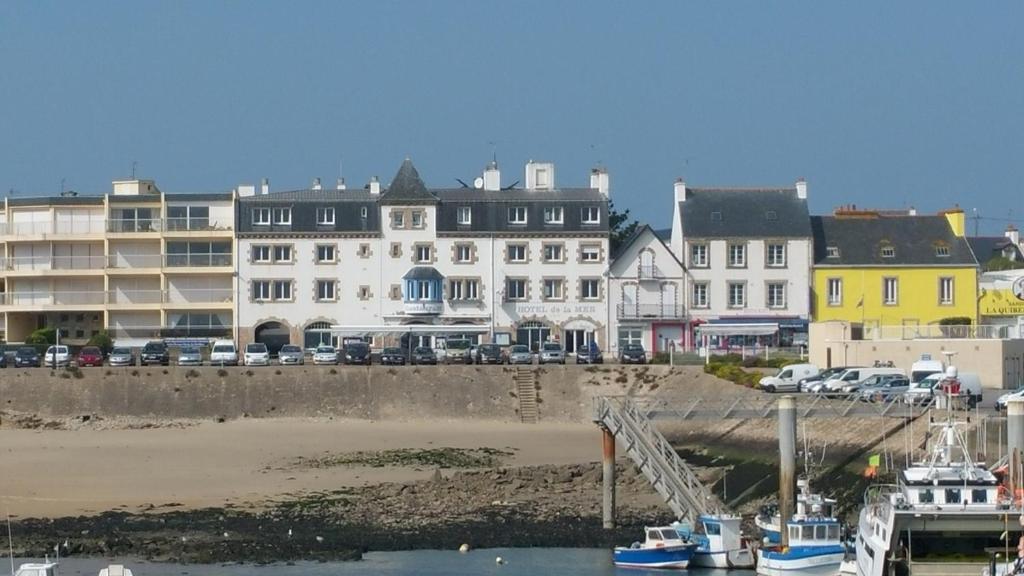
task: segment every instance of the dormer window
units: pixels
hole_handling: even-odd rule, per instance
[[[826,249],[826,258],[833,258],[838,259],[840,256],[840,251],[839,247],[835,246],[827,246]]]
[[[941,244],[935,246],[935,253],[936,257],[950,257],[950,251],[949,246]]]
[[[273,225],[291,225],[291,208],[272,208]]]
[[[269,208],[254,208],[252,211],[252,224],[257,226],[262,225],[270,225],[271,221],[271,212]]]
[[[589,206],[583,208],[582,215],[582,224],[600,224],[600,208],[597,206]]]
[[[561,206],[554,206],[544,208],[544,220],[545,224],[562,224],[564,220],[563,209]]]
[[[368,209],[366,206],[362,206],[360,210],[360,217],[365,220],[368,216]]]
[[[523,225],[527,224],[527,208],[524,206],[517,206],[508,208],[508,224]]]
[[[457,207],[457,225],[470,225],[472,221],[472,212],[470,207],[467,206]]]
[[[895,248],[890,245],[883,245],[880,252],[882,258],[895,258]]]
[[[316,209],[317,225],[324,226],[333,226],[335,223],[335,211],[333,207],[320,207]]]

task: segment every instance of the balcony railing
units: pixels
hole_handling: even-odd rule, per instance
[[[165,302],[172,304],[183,304],[200,303],[204,304],[217,303],[229,303],[233,301],[235,291],[231,288],[188,289],[171,288],[168,292]]]
[[[153,268],[161,268],[163,261],[163,255],[155,253],[151,254],[112,254],[107,257],[107,267],[114,269]]]
[[[232,223],[204,218],[196,218],[179,217],[165,219],[165,231],[229,231],[233,229]]]
[[[134,339],[138,340],[147,339],[178,338],[232,338],[232,328],[224,325],[202,325],[192,324],[190,325],[166,326],[143,326],[121,325],[110,326],[106,329],[114,339]]]
[[[175,290],[171,291],[157,290],[130,290],[118,289],[107,291],[43,291],[23,292],[19,291],[0,293],[0,305],[16,306],[75,305],[100,305],[105,304],[118,305],[163,304],[216,304],[231,303],[234,297],[233,290],[229,288],[218,289]]]
[[[658,267],[653,265],[638,265],[638,279],[643,280],[658,280],[664,278],[664,276]]]
[[[55,234],[76,235],[103,234],[105,230],[104,220],[93,220],[68,222],[52,221],[24,222],[15,222],[6,224],[5,229],[6,234],[18,236],[22,235],[26,236]]]
[[[646,320],[669,319],[682,319],[684,316],[683,306],[676,304],[626,304],[622,303],[617,306],[617,317],[621,320]]]
[[[232,264],[232,255],[229,253],[193,253],[189,254],[169,254],[165,255],[164,266],[169,268],[182,267],[230,267]]]
[[[1007,325],[969,325],[943,326],[942,325],[896,325],[878,326],[864,325],[863,330],[863,340],[903,340],[926,339],[1003,339],[1016,337],[1016,327]]]
[[[140,304],[159,304],[165,302],[165,292],[159,289],[153,290],[122,290],[116,289],[110,291],[107,296],[107,304],[114,304],[129,305]]]
[[[91,256],[18,256],[6,258],[1,260],[5,269],[14,271],[51,270],[102,270],[106,259],[103,255]]]
[[[146,219],[109,219],[107,222],[107,231],[111,233],[139,233],[160,232],[162,228],[162,221],[158,218],[150,218]]]
[[[106,292],[98,291],[85,292],[79,291],[15,292],[4,293],[0,299],[3,305],[16,306],[58,306],[81,305],[103,305],[106,300]]]

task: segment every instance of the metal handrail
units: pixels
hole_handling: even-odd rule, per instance
[[[160,232],[162,229],[162,220],[159,218],[148,218],[116,219],[112,218],[107,220],[107,231],[110,233],[141,233]]]
[[[229,231],[233,229],[232,223],[228,222],[221,222],[216,220],[212,220],[208,217],[204,218],[198,217],[171,217],[165,219],[165,231]]]
[[[619,303],[617,306],[617,314],[619,319],[680,319],[684,317],[684,306],[677,304],[643,304],[637,303],[633,304]]]
[[[166,254],[164,257],[164,266],[169,268],[182,267],[228,267],[232,265],[233,255],[230,253],[191,253],[187,254]]]

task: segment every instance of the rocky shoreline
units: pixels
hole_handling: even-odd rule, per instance
[[[106,556],[132,556],[157,561],[188,563],[356,560],[363,552],[420,549],[456,549],[464,543],[474,547],[609,547],[637,540],[644,525],[672,520],[671,514],[631,465],[619,466],[617,529],[603,530],[601,518],[601,472],[599,464],[436,472],[431,480],[402,484],[384,484],[326,492],[291,495],[272,501],[232,507],[182,510],[172,502],[133,512],[107,512],[99,515],[50,519],[21,519],[13,522],[15,554],[24,558],[52,554],[54,545],[60,543],[63,555]]]

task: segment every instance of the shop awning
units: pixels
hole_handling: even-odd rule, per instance
[[[754,336],[773,335],[777,333],[779,329],[779,323],[727,323],[723,324],[714,323],[710,324],[704,324],[696,327],[697,333],[702,336]]]
[[[490,332],[490,327],[485,325],[472,325],[468,324],[446,325],[411,324],[409,325],[377,325],[359,326],[331,325],[330,332],[334,335],[341,337],[361,337],[395,335],[400,335],[409,333],[416,334],[442,335],[451,334],[481,334]]]

